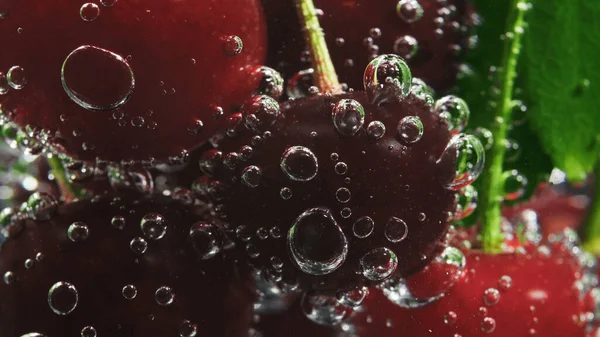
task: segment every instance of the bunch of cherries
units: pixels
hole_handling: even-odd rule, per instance
[[[0,118],[2,137],[37,171],[40,190],[18,193],[0,214],[0,337],[247,337],[315,336],[506,337],[595,337],[600,298],[595,258],[584,252],[572,230],[542,231],[535,210],[524,208],[511,210],[502,251],[493,254],[480,250],[476,229],[456,229],[451,224],[473,213],[477,193],[471,185],[483,170],[485,148],[477,137],[464,133],[470,112],[464,100],[448,94],[459,72],[459,57],[469,48],[476,15],[467,0],[316,0],[317,10],[310,0],[255,0],[0,0]],[[326,77],[334,67],[337,77]]]

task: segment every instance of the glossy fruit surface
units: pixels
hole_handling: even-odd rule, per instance
[[[0,287],[0,334],[4,336],[109,336],[246,336],[252,317],[253,286],[248,271],[238,268],[233,260],[221,253],[220,238],[214,226],[205,220],[201,214],[168,198],[139,199],[119,198],[100,198],[94,201],[81,201],[59,207],[53,199],[43,195],[29,203],[29,207],[9,226],[2,229],[4,240],[0,254],[0,272],[3,277]]]
[[[0,108],[4,116],[13,121],[38,141],[79,160],[140,161],[153,159],[166,161],[200,145],[221,129],[223,120],[257,88],[261,76],[256,70],[264,61],[266,42],[264,19],[258,0],[241,0],[127,1],[105,0],[93,2],[60,0],[42,4],[33,0],[7,0],[0,3],[0,42],[7,50],[0,55]]]
[[[411,67],[414,76],[422,79],[436,90],[447,89],[455,83],[459,65],[459,57],[467,47],[468,32],[472,19],[472,10],[465,0],[440,1],[436,0],[349,0],[343,1],[315,0],[315,6],[321,10],[320,21],[340,81],[357,90],[362,89],[362,76],[364,68],[373,57],[387,53],[395,53],[406,59]],[[304,40],[292,0],[262,0],[268,24],[269,46],[267,64],[281,72],[287,80],[300,71],[310,68],[310,55],[305,52]]]
[[[380,105],[372,103],[365,93],[358,92],[339,96],[319,96],[287,102],[281,106],[264,96],[257,96],[245,104],[242,112],[216,150],[206,153],[200,164],[203,171],[213,177],[195,189],[209,194],[214,201],[217,214],[230,226],[240,248],[245,248],[254,265],[259,266],[271,280],[289,285],[299,283],[306,287],[333,290],[351,287],[367,282],[378,282],[394,274],[410,274],[424,267],[438,248],[449,226],[448,217],[455,207],[454,190],[450,186],[460,176],[456,174],[456,148],[449,144],[451,137],[448,124],[421,99],[412,94],[401,100],[390,100]]]

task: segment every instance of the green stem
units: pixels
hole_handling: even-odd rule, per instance
[[[524,17],[528,7],[523,0],[514,0],[510,12],[507,22],[507,33],[504,42],[504,48],[501,66],[502,70],[500,86],[501,97],[495,113],[495,119],[492,127],[493,139],[492,147],[488,155],[488,160],[483,177],[482,190],[481,213],[481,229],[483,248],[485,252],[496,252],[500,251],[503,239],[503,235],[501,231],[501,211],[504,192],[503,164],[506,151],[506,143],[513,105],[513,96],[514,83],[524,27]]]
[[[600,158],[597,162],[594,172],[594,190],[591,204],[589,206],[589,213],[587,216],[586,221],[582,224],[583,240],[583,245],[585,249],[595,254],[600,254]]]
[[[312,64],[314,71],[315,83],[322,92],[335,94],[342,93],[342,89],[340,84],[333,64],[329,52],[322,28],[320,26],[318,17],[316,13],[316,9],[312,0],[295,0],[297,10],[300,21],[304,26],[303,31],[305,36],[305,40],[311,53]]]
[[[66,175],[66,173],[61,161],[58,157],[52,156],[47,158],[47,161],[53,175],[57,183],[62,196],[65,201],[69,202],[75,199],[79,196],[79,192],[72,186]]]

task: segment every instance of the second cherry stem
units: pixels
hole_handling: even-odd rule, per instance
[[[484,252],[500,252],[503,240],[503,235],[501,230],[502,214],[502,203],[505,192],[505,184],[503,164],[506,152],[506,142],[514,103],[513,99],[514,83],[517,73],[517,65],[525,23],[524,18],[529,5],[522,0],[513,0],[509,12],[506,33],[504,37],[504,47],[501,65],[500,97],[495,111],[492,129],[493,139],[492,147],[488,155],[488,160],[483,175],[483,182],[481,188],[482,199],[479,207],[481,207],[480,216],[482,241]]]

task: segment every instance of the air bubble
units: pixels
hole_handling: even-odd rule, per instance
[[[238,36],[234,35],[229,35],[231,36],[226,36],[222,38],[223,47],[223,51],[225,55],[230,56],[236,56],[240,54],[242,52],[243,48],[243,43],[242,39]]]
[[[17,65],[10,68],[7,73],[6,78],[8,85],[14,89],[18,90],[23,89],[27,82],[27,79],[25,75],[25,71],[22,67]]]
[[[348,242],[342,230],[329,210],[324,208],[312,208],[302,213],[294,222],[288,233],[288,248],[292,257],[300,269],[305,272],[312,275],[322,275],[331,273],[338,268],[344,263],[348,250]]]
[[[89,234],[89,230],[88,227],[85,223],[81,222],[74,222],[69,226],[67,234],[68,234],[69,239],[73,242],[79,242],[83,241],[88,238]]]
[[[452,176],[448,176],[442,177],[442,183],[447,189],[454,190],[458,190],[474,182],[483,170],[485,156],[483,147],[478,139],[471,135],[459,134],[453,136],[437,162],[437,165],[443,169],[449,166],[454,168]]]
[[[342,203],[346,203],[350,200],[351,196],[351,193],[349,189],[344,187],[340,188],[338,188],[335,195],[338,202]]]
[[[406,116],[399,122],[398,127],[398,137],[406,144],[412,144],[418,142],[422,138],[424,131],[424,127],[419,117],[415,116]]]
[[[49,289],[47,301],[52,311],[58,315],[67,315],[71,313],[76,307],[78,303],[78,292],[76,288],[73,284],[66,282],[57,282]]]
[[[193,323],[188,320],[184,320],[180,325],[178,331],[179,337],[194,337],[197,335],[198,329],[197,325]]]
[[[242,108],[242,113],[246,127],[258,133],[260,133],[264,131],[275,123],[279,117],[281,113],[279,109],[279,105],[277,101],[271,97],[266,95],[253,96],[250,100],[245,102]]]
[[[470,111],[465,101],[457,96],[449,95],[440,99],[435,103],[434,110],[438,115],[448,123],[448,127],[453,135],[462,131],[467,124],[470,115]]]
[[[303,295],[301,302],[301,307],[303,312],[308,319],[320,325],[331,326],[337,326],[350,316],[352,309],[340,303],[335,297],[324,295],[307,293]]]
[[[111,225],[115,228],[119,230],[123,230],[126,224],[126,221],[124,217],[122,216],[114,216],[111,220]]]
[[[493,144],[493,133],[489,130],[485,128],[479,127],[474,130],[472,134],[479,139],[483,146],[486,151],[491,149]]]
[[[134,237],[130,242],[130,249],[135,253],[140,255],[145,253],[147,249],[148,244],[147,243],[143,238],[139,237]]]
[[[351,99],[342,99],[334,105],[332,113],[333,122],[336,129],[340,134],[347,136],[351,136],[357,133],[364,123],[365,113],[363,106],[355,100]]]
[[[367,135],[372,139],[377,140],[381,138],[385,135],[386,128],[384,123],[380,121],[372,121],[368,124],[367,129]]]
[[[363,256],[360,260],[363,275],[368,279],[374,281],[380,281],[390,276],[397,269],[398,259],[395,253],[387,248],[383,247],[374,249]]]
[[[280,73],[273,69],[269,67],[265,66],[259,66],[256,71],[260,74],[260,79],[258,87],[256,93],[260,95],[266,95],[273,98],[277,100],[282,96],[284,88],[284,81]]]
[[[98,17],[100,13],[100,9],[97,4],[93,3],[86,3],[81,6],[80,11],[80,17],[85,21],[89,22],[94,20]]]
[[[363,216],[355,221],[353,225],[353,234],[358,238],[365,238],[369,236],[370,236],[374,229],[374,222],[371,218],[367,216]]]
[[[97,332],[95,328],[92,326],[85,326],[81,331],[81,337],[95,337],[97,336]]]
[[[513,201],[517,200],[523,196],[525,192],[528,182],[527,178],[517,170],[511,170],[504,173],[504,199],[508,201]]]
[[[0,72],[0,95],[4,95],[8,93],[10,89],[6,75],[4,73]]]
[[[283,187],[282,189],[281,187],[280,194],[281,198],[285,200],[289,200],[292,196],[292,191],[291,189],[287,187]]]
[[[457,193],[458,199],[456,210],[454,214],[454,220],[456,221],[461,220],[467,217],[473,213],[477,206],[478,191],[470,184],[462,189]]]
[[[507,275],[503,275],[499,280],[498,282],[498,286],[501,291],[505,291],[509,290],[512,286],[512,279],[511,277]]]
[[[175,295],[173,291],[170,287],[166,286],[161,286],[156,290],[155,295],[155,299],[158,304],[162,306],[167,306],[173,303],[175,299]]]
[[[337,292],[336,296],[339,303],[349,307],[356,307],[360,306],[368,294],[368,287],[362,287],[360,288],[350,289]]]
[[[124,298],[130,300],[134,299],[137,295],[137,288],[133,285],[127,285],[122,288],[122,294]]]
[[[298,98],[305,97],[309,96],[309,88],[314,85],[313,78],[314,71],[311,67],[310,69],[302,70],[297,73],[291,77],[288,81],[286,91],[287,95],[291,98]]]
[[[347,173],[348,167],[346,163],[344,162],[339,162],[335,164],[334,169],[337,175],[343,175]]]
[[[193,225],[192,226],[189,233],[189,238],[192,247],[197,256],[204,261],[217,255],[221,250],[221,245],[217,227],[208,223],[200,222]]]
[[[12,284],[15,280],[15,276],[13,272],[9,271],[6,271],[3,276],[3,280],[6,285],[8,285]]]
[[[317,175],[318,171],[318,163],[317,158],[311,150],[302,146],[292,146],[285,151],[281,157],[280,166],[283,171],[289,179],[296,181],[304,182],[309,181]]]
[[[387,240],[393,243],[397,243],[404,240],[408,234],[408,227],[406,223],[402,220],[396,217],[391,217],[388,221],[385,228],[385,236]]]
[[[140,227],[142,232],[146,238],[153,240],[158,240],[162,238],[166,234],[167,228],[167,223],[163,216],[159,214],[155,213],[147,213],[142,219],[140,223]]]
[[[414,37],[409,35],[405,35],[395,40],[393,48],[395,53],[407,60],[408,60],[415,56],[418,50],[418,41]]]
[[[410,92],[412,80],[412,75],[410,69],[404,60],[399,56],[391,54],[385,54],[377,57],[370,62],[364,73],[364,84],[365,90],[372,102],[381,103],[392,98],[403,98]]]
[[[494,319],[490,317],[485,317],[482,322],[481,325],[481,331],[488,334],[493,332],[494,331],[496,327],[496,323]]]
[[[41,192],[34,192],[28,199],[25,205],[25,209],[35,220],[42,221],[47,221],[51,219],[56,213],[58,209],[58,202],[56,198],[50,194]]]
[[[129,99],[133,93],[135,86],[134,74],[128,62],[121,56],[108,50],[89,45],[84,45],[71,52],[64,60],[61,71],[61,79],[64,90],[73,101],[82,107],[89,110],[113,110],[122,107]]]
[[[396,8],[396,12],[399,18],[408,23],[412,23],[418,21],[423,17],[424,11],[420,3],[416,0],[402,0],[398,2]]]
[[[489,306],[493,306],[497,304],[500,300],[500,293],[497,289],[493,288],[489,288],[484,291],[483,298],[485,305]]]
[[[255,166],[248,166],[242,171],[241,178],[242,183],[247,186],[253,188],[257,187],[260,183],[262,178],[262,171],[259,167]]]
[[[417,97],[422,100],[427,104],[431,106],[435,104],[434,93],[433,89],[429,86],[422,80],[418,78],[413,78],[412,80],[411,93]]]

